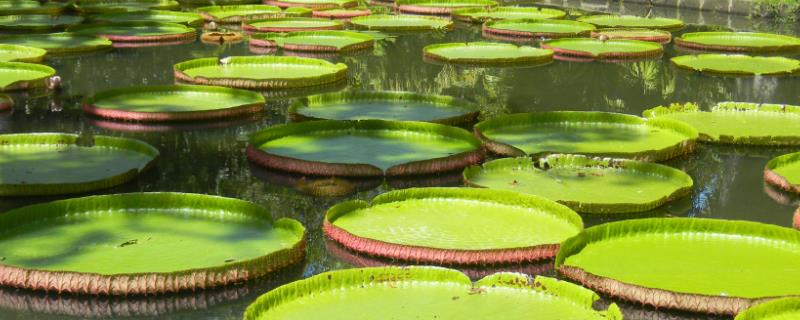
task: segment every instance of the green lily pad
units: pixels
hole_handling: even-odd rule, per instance
[[[253,5],[237,5],[215,6],[209,6],[197,8],[196,11],[207,21],[213,21],[223,23],[238,23],[247,20],[253,20],[271,18],[283,17],[283,12],[279,7],[267,5],[255,4]],[[311,15],[311,10],[308,10],[308,14]]]
[[[423,54],[425,58],[437,61],[442,61],[448,63],[490,65],[533,65],[547,63],[553,61],[553,53],[551,50],[541,49],[528,46],[519,46],[512,44],[484,42],[473,42],[469,43],[446,43],[429,45],[423,48]]]
[[[698,136],[697,131],[689,125],[669,119],[646,119],[624,114],[597,112],[556,111],[507,115],[478,123],[475,127],[475,132],[484,142],[487,149],[498,154],[510,156],[537,155],[553,153],[565,153],[609,156],[623,158],[631,158],[647,161],[660,161],[691,152]]]
[[[154,22],[175,23],[196,26],[202,24],[203,20],[201,16],[197,13],[173,11],[151,10],[146,11],[124,12],[114,12],[91,16],[91,20],[99,22]]]
[[[228,6],[229,5],[244,5],[259,4],[262,2],[258,0],[179,0],[183,5],[187,5],[193,7],[203,6],[220,5]]]
[[[367,16],[372,14],[371,8],[363,7],[354,7],[352,8],[339,8],[319,10],[315,10],[313,13],[313,17],[319,18],[336,19],[342,19],[346,20],[351,19],[355,17],[362,16]]]
[[[46,50],[48,54],[68,54],[89,52],[106,50],[112,48],[112,42],[106,38],[68,33],[55,33],[51,34],[34,34],[7,36],[0,37],[0,43],[11,44],[40,48]]]
[[[47,78],[54,76],[56,72],[53,68],[44,65],[18,62],[0,62],[0,91],[22,90],[31,88],[44,87]]]
[[[670,43],[672,36],[670,32],[662,30],[634,28],[615,28],[613,29],[602,29],[594,31],[591,33],[592,38],[597,38],[625,40],[635,40],[655,42],[662,44]]]
[[[769,161],[766,166],[764,175],[765,181],[774,185],[786,191],[796,193],[800,193],[800,153],[791,153],[785,155],[779,156]]]
[[[460,170],[483,159],[480,141],[463,129],[430,123],[385,121],[379,120],[341,121],[326,120],[304,122],[270,127],[253,135],[248,146],[248,156],[250,160],[268,168],[311,175],[330,176],[391,176],[418,175]]]
[[[263,34],[256,34],[250,37],[250,46],[273,47],[280,47],[285,50],[296,51],[350,52],[373,48],[375,40],[372,36],[356,32],[335,30],[333,31],[305,31],[293,32],[282,34],[275,33]]]
[[[750,52],[796,51],[800,49],[800,38],[790,36],[774,34],[749,32],[695,32],[684,34],[674,40],[677,46],[693,49],[708,50]]]
[[[800,298],[790,298],[778,299],[753,306],[738,314],[735,318],[735,320],[788,320],[800,318]]]
[[[498,159],[486,163],[482,166],[473,166],[464,171],[465,182],[473,186],[515,191],[539,196],[559,202],[579,212],[592,213],[625,213],[647,211],[689,194],[693,185],[692,178],[682,171],[663,165],[620,159],[594,158],[578,155],[569,155],[557,154],[533,161],[528,157]]]
[[[309,120],[363,120],[370,119],[404,121],[422,121],[453,125],[464,125],[472,122],[478,117],[478,106],[449,96],[427,95],[408,92],[392,91],[349,91],[310,96],[293,104],[289,109],[289,117],[296,121]]]
[[[0,281],[7,286],[55,292],[97,295],[141,295],[189,290],[194,291],[254,279],[301,260],[304,254],[305,230],[299,222],[286,218],[274,220],[269,211],[252,203],[240,200],[206,195],[177,193],[133,193],[77,198],[34,205],[6,212],[0,221],[5,231],[0,238],[0,247],[5,258],[0,265],[9,272],[24,273],[27,277],[2,277]]]
[[[100,23],[75,26],[68,29],[69,32],[85,35],[91,35],[103,37],[115,42],[149,42],[172,41],[190,41],[196,39],[196,32],[194,28],[182,24],[158,22],[117,22],[115,23]]]
[[[625,15],[620,16],[616,15],[591,15],[580,17],[576,20],[593,24],[599,27],[608,28],[642,28],[668,30],[678,30],[684,27],[684,22],[678,19],[662,18],[651,18],[635,16]]]
[[[70,26],[80,24],[83,20],[83,18],[78,16],[60,15],[50,15],[42,14],[40,15],[16,15],[0,16],[0,30],[13,31],[40,31],[57,29],[61,29]]]
[[[257,20],[247,21],[243,23],[243,30],[250,32],[286,32],[301,31],[324,30],[339,30],[344,28],[344,24],[339,21],[327,19],[294,17],[292,18],[273,18]]]
[[[264,4],[273,5],[283,8],[296,7],[304,7],[315,10],[335,8],[345,8],[357,6],[359,2],[356,0],[264,0]]]
[[[531,320],[580,319],[589,320],[622,320],[622,314],[613,302],[606,311],[596,311],[591,305],[599,298],[595,293],[577,285],[538,275],[531,286],[529,277],[516,273],[499,273],[488,276],[473,284],[467,276],[456,270],[431,267],[380,267],[331,271],[285,285],[263,295],[246,309],[244,320],[283,319],[316,319],[323,318],[333,320],[354,319],[366,313],[390,319],[441,319],[488,318],[501,314],[503,319],[514,320],[524,319]]]
[[[361,200],[344,202],[330,208],[326,215],[323,228],[326,236],[348,248],[368,255],[408,261],[442,264],[488,264],[519,263],[553,258],[561,242],[579,233],[583,227],[581,218],[573,211],[561,205],[539,197],[498,190],[458,188],[420,188],[395,191],[383,194],[373,199],[371,205]]]
[[[421,31],[444,30],[450,30],[453,26],[453,22],[449,19],[442,18],[410,15],[385,15],[381,14],[377,15],[374,14],[369,16],[356,17],[350,20],[350,25],[357,29],[367,30],[388,31],[386,32],[397,31]]]
[[[0,44],[0,61],[5,62],[41,62],[48,51],[38,48],[18,45],[10,44]]]
[[[560,19],[566,17],[566,12],[557,9],[533,7],[502,6],[504,7],[484,8],[464,8],[451,11],[452,17],[457,20],[474,23],[482,23],[491,20],[522,19]]]
[[[541,44],[542,48],[550,49],[554,51],[556,55],[563,56],[570,56],[606,60],[619,60],[652,57],[658,56],[663,53],[663,48],[661,44],[647,41],[631,40],[609,40],[605,41],[596,39],[571,38],[573,39],[559,39],[546,41]]]
[[[324,60],[311,58],[266,56],[255,56],[251,57],[239,56],[232,56],[222,60],[215,58],[200,58],[179,63],[174,66],[175,76],[177,80],[191,83],[209,85],[219,85],[229,87],[260,89],[296,88],[318,86],[336,83],[345,80],[347,73],[347,65],[340,63],[334,64]]]
[[[0,112],[5,112],[12,109],[15,103],[13,99],[9,96],[0,94]]]
[[[508,20],[490,21],[483,25],[483,33],[489,34],[530,38],[549,38],[576,37],[588,35],[596,28],[591,24],[567,20],[539,19],[510,19]]]
[[[62,12],[65,8],[67,4],[58,2],[48,2],[42,3],[35,0],[2,0],[0,3],[0,15],[17,15],[40,14],[56,15]]]
[[[146,10],[176,10],[180,8],[180,4],[176,1],[172,0],[78,0],[74,5],[77,11],[84,14],[93,14],[115,12],[139,11]]]
[[[146,86],[107,90],[83,101],[83,111],[100,117],[126,120],[145,121],[177,121],[204,120],[253,114],[263,111],[265,100],[258,92],[220,87],[208,86],[165,85],[167,86]]]
[[[684,122],[696,128],[700,134],[699,139],[705,142],[750,145],[800,145],[800,106],[731,102],[724,102],[716,105],[709,112],[703,111],[695,104],[675,104],[665,107],[661,106],[643,111],[643,115],[648,118],[663,118],[676,120]]]
[[[648,305],[697,312],[733,315],[762,300],[800,295],[800,278],[796,275],[800,262],[800,233],[793,229],[752,222],[693,218],[659,218],[631,220],[603,224],[585,230],[562,244],[555,263],[558,271],[566,277],[612,296]]]
[[[744,55],[708,54],[701,54],[699,55],[687,55],[675,57],[671,59],[672,63],[678,67],[705,73],[728,75],[783,75],[797,73],[800,69],[800,61],[793,59],[781,57],[756,57]]]
[[[154,148],[143,142],[136,140],[103,136],[87,138],[71,134],[49,133],[13,134],[0,135],[0,163],[4,169],[0,174],[0,196],[44,195],[77,193],[106,188],[121,184],[135,178],[139,173],[153,166],[160,153]]]
[[[395,2],[397,9],[400,13],[413,14],[425,14],[448,15],[455,10],[463,8],[491,8],[498,5],[497,1],[489,0],[396,0]]]

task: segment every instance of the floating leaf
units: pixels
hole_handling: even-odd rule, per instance
[[[39,48],[47,50],[47,54],[74,54],[111,49],[112,45],[111,41],[105,38],[86,35],[81,35],[70,33],[55,33],[51,34],[32,34],[8,36],[4,36],[0,37],[0,43],[21,45]]]
[[[277,34],[273,33],[252,35],[250,39],[250,45],[260,47],[280,47],[285,50],[294,51],[333,52],[339,53],[350,52],[371,49],[374,45],[375,39],[371,36],[356,32],[335,30],[333,31],[304,31],[292,32],[284,34]]]
[[[680,68],[692,70],[705,73],[728,75],[783,75],[797,73],[800,69],[800,61],[793,59],[781,57],[756,57],[744,55],[704,54],[698,55],[687,55],[675,57],[671,59],[672,63]]]
[[[38,88],[45,87],[47,79],[55,75],[56,71],[52,67],[37,64],[17,62],[0,62],[0,91],[24,90],[31,88]]]
[[[442,18],[410,15],[371,15],[369,16],[356,17],[351,19],[350,23],[354,28],[363,30],[392,31],[421,31],[444,30],[449,30],[454,26],[451,20]]]
[[[309,18],[295,17],[293,18],[273,18],[247,21],[243,23],[243,30],[250,32],[286,32],[301,31],[324,30],[339,30],[344,28],[343,23],[335,20],[314,18]]]
[[[580,57],[604,60],[618,60],[657,57],[663,53],[663,47],[658,43],[635,40],[614,40],[584,39],[575,38],[571,39],[559,39],[546,41],[541,44],[542,48],[550,49],[554,51],[556,55]]]
[[[489,20],[524,19],[558,19],[566,17],[566,12],[557,9],[533,7],[502,6],[504,7],[484,8],[465,8],[453,10],[451,14],[454,19],[461,21],[475,23],[483,23]]]
[[[395,4],[399,13],[412,14],[448,15],[455,10],[465,8],[492,8],[499,4],[493,0],[396,0]]]
[[[508,20],[490,21],[484,24],[483,29],[483,34],[506,36],[529,38],[549,38],[576,37],[588,35],[596,28],[593,25],[576,21],[564,20],[540,19],[510,19]]]
[[[590,15],[580,17],[576,20],[593,24],[605,28],[642,28],[668,30],[675,31],[684,27],[683,21],[677,19],[663,18],[653,18],[625,15]]]
[[[470,43],[446,43],[429,45],[423,48],[423,53],[424,57],[431,60],[449,63],[480,65],[537,65],[551,62],[553,58],[553,53],[551,50],[541,49],[528,46],[518,46],[511,44],[483,42],[472,42]]]
[[[334,64],[324,60],[310,58],[290,57],[262,56],[247,57],[243,56],[232,56],[222,60],[215,58],[200,58],[179,63],[174,66],[175,78],[184,82],[207,85],[216,85],[239,88],[264,89],[297,88],[319,86],[340,82],[345,79],[347,72],[347,66],[341,63]]]
[[[655,42],[662,44],[666,44],[670,42],[672,38],[671,33],[667,31],[636,28],[616,28],[614,29],[602,29],[594,31],[591,33],[592,38],[627,40],[635,40]]]
[[[760,52],[783,51],[793,51],[800,50],[800,38],[789,36],[775,34],[748,32],[694,32],[684,34],[675,39],[675,44],[681,47],[702,50],[734,51],[741,52]]]

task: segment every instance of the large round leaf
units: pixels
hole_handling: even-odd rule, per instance
[[[244,320],[279,319],[328,319],[332,320],[349,319],[439,319],[443,320],[495,318],[499,315],[508,320],[545,320],[568,319],[601,320],[621,320],[622,316],[617,305],[611,304],[606,311],[597,311],[591,306],[598,298],[595,293],[579,286],[551,278],[537,277],[530,286],[528,276],[515,273],[498,273],[487,277],[473,284],[467,276],[455,270],[430,267],[383,267],[331,271],[285,285],[263,295],[246,309]]]
[[[264,4],[273,5],[283,8],[298,7],[303,7],[315,10],[338,8],[346,8],[358,5],[358,0],[264,0]]]
[[[683,21],[677,19],[663,18],[651,18],[626,15],[591,15],[580,17],[576,20],[593,24],[599,27],[610,28],[643,28],[669,30],[677,30],[683,28],[684,24]]]
[[[463,129],[436,124],[417,122],[402,122],[375,120],[347,121],[331,121],[313,121],[274,126],[258,132],[251,137],[248,153],[250,160],[266,167],[285,171],[324,176],[397,176],[430,174],[458,170],[482,160],[483,156],[479,141]]]
[[[346,21],[355,17],[372,15],[371,9],[364,7],[354,7],[352,8],[338,8],[319,10],[315,10],[313,13],[313,17],[321,18],[334,19],[340,19]]]
[[[452,11],[463,8],[491,8],[497,6],[497,2],[493,0],[396,0],[395,3],[397,10],[401,13],[412,14],[424,14],[445,15],[449,15]]]
[[[291,18],[272,18],[257,20],[246,21],[243,25],[243,29],[249,32],[286,32],[301,31],[324,30],[339,30],[344,28],[344,24],[340,21],[328,19],[312,18],[295,17]]]
[[[246,201],[212,196],[176,193],[133,193],[127,194],[85,197],[34,205],[6,212],[0,218],[0,225],[5,231],[0,238],[0,247],[5,258],[0,264],[0,285],[63,293],[116,295],[149,294],[202,289],[254,279],[301,260],[304,254],[305,230],[299,222],[286,218],[275,221],[266,209]]]
[[[6,36],[0,37],[0,43],[14,44],[39,48],[47,50],[47,54],[74,54],[112,49],[112,42],[105,38],[87,35],[81,35],[69,33],[54,33],[52,34],[37,34]]]
[[[77,11],[84,14],[92,14],[114,12],[138,11],[147,10],[174,10],[179,9],[180,6],[178,2],[173,0],[78,0],[74,5]]]
[[[41,62],[47,52],[46,50],[38,48],[25,46],[10,44],[0,44],[0,61],[5,62]]]
[[[675,39],[675,44],[679,46],[692,49],[749,52],[782,51],[791,51],[800,50],[800,38],[790,36],[764,33],[744,32],[696,32],[692,33],[686,33]]]
[[[254,5],[237,5],[215,6],[208,6],[195,9],[207,21],[212,21],[224,23],[238,23],[247,20],[254,20],[289,16],[289,12],[283,12],[279,7],[267,5],[256,4]],[[305,9],[307,15],[311,15],[311,10]]]
[[[201,16],[197,13],[173,11],[153,10],[149,10],[145,11],[125,12],[114,12],[90,16],[91,21],[106,22],[153,22],[176,23],[194,26],[202,24],[203,20]]]
[[[64,9],[67,3],[55,2],[42,2],[34,0],[2,0],[0,3],[0,15],[15,15],[38,14],[44,14],[55,15],[61,13]]]
[[[335,52],[339,53],[344,52],[351,52],[369,49],[373,47],[375,41],[373,37],[369,35],[361,33],[348,31],[332,30],[333,31],[301,31],[282,34],[271,33],[267,34],[255,34],[250,37],[250,45],[260,47],[279,47],[285,50],[294,51]]]
[[[661,44],[647,41],[631,40],[606,40],[594,39],[573,38],[569,39],[559,39],[546,41],[541,44],[542,48],[550,49],[554,51],[556,55],[569,57],[570,56],[596,59],[607,60],[614,60],[631,59],[655,57],[661,55],[663,51]]]
[[[194,28],[179,24],[174,23],[152,22],[118,22],[114,23],[101,23],[75,26],[68,29],[68,31],[78,34],[99,36],[106,38],[114,42],[160,42],[183,41],[193,41],[196,37],[196,32]]]
[[[356,17],[351,20],[350,24],[357,29],[361,29],[383,31],[419,31],[446,30],[453,28],[453,23],[451,20],[442,18],[410,15],[370,15],[368,16]]]
[[[407,261],[443,264],[487,264],[516,263],[553,258],[561,242],[583,230],[580,217],[568,208],[545,199],[506,191],[482,189],[448,188],[421,188],[395,191],[383,194],[373,199],[371,204],[358,200],[341,203],[328,210],[323,227],[326,235],[344,246],[366,254]]]
[[[0,91],[24,90],[26,89],[44,87],[46,84],[46,79],[55,75],[56,71],[52,67],[37,64],[17,62],[0,62]]]
[[[490,21],[483,25],[483,30],[484,34],[530,38],[550,38],[575,37],[588,35],[595,27],[590,24],[575,21],[565,20],[539,19],[511,19],[507,20]]]
[[[592,32],[592,38],[603,39],[635,40],[655,42],[662,44],[670,43],[672,37],[671,33],[667,31],[650,29],[632,28],[615,28],[613,29],[600,29]]]
[[[512,44],[484,42],[477,42],[465,43],[462,42],[458,43],[446,43],[429,45],[423,48],[423,55],[427,59],[449,63],[485,65],[536,65],[551,62],[553,58],[553,53],[551,50],[541,49],[528,46],[519,46]]]
[[[715,74],[744,75],[778,75],[793,74],[800,71],[800,61],[793,59],[781,57],[756,57],[744,55],[704,54],[698,55],[687,55],[675,57],[671,59],[672,63],[680,68]]]
[[[764,177],[767,182],[787,191],[800,194],[800,152],[779,156],[769,161],[765,168]]]
[[[800,107],[796,106],[768,104],[729,102],[722,102],[713,107],[709,112],[703,111],[694,103],[680,104],[674,104],[666,107],[661,106],[643,111],[646,118],[661,118],[677,120],[693,126],[700,134],[700,140],[706,142],[749,145],[800,145]]]
[[[483,8],[464,8],[451,11],[452,18],[462,21],[476,23],[482,23],[491,20],[520,19],[558,19],[566,17],[566,12],[557,9],[534,7],[503,6],[505,7]]]
[[[515,191],[539,196],[562,203],[579,212],[594,213],[623,213],[647,211],[689,194],[693,185],[692,177],[681,171],[667,166],[630,160],[602,158],[593,158],[577,155],[569,155],[557,154],[533,161],[528,157],[498,159],[479,166],[470,167],[463,173],[467,183],[474,186]]]
[[[36,15],[16,15],[0,16],[0,30],[13,31],[41,31],[58,29],[62,29],[69,26],[80,24],[83,20],[83,18],[79,16],[61,15],[54,15],[38,14]]]
[[[475,133],[484,140],[486,148],[495,153],[508,156],[537,155],[553,153],[567,153],[611,156],[625,158],[633,158],[648,161],[660,161],[691,152],[698,136],[697,131],[688,125],[674,120],[662,119],[646,120],[635,116],[613,113],[591,112],[557,111],[507,115],[478,123],[475,127]]]
[[[609,295],[653,306],[697,312],[733,315],[760,301],[779,297],[800,295],[800,278],[796,275],[800,264],[800,232],[787,228],[753,222],[716,220],[695,218],[651,218],[609,223],[590,228],[563,243],[556,259],[556,268],[562,275]]]
[[[347,76],[347,66],[341,63],[334,64],[324,60],[310,58],[263,56],[248,57],[242,56],[235,56],[223,59],[211,58],[194,59],[176,64],[174,70],[176,79],[181,81],[198,84],[227,86],[228,87],[262,89],[299,88],[326,85],[342,81]]]

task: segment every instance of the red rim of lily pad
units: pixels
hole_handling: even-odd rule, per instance
[[[317,18],[338,19],[349,19],[360,16],[367,16],[372,14],[372,11],[368,8],[352,8],[344,10],[338,9],[317,10],[313,11],[312,16]]]
[[[570,20],[548,19],[510,19],[506,20],[490,20],[484,23],[482,27],[482,34],[485,36],[489,35],[494,36],[504,37],[514,37],[518,39],[528,40],[533,39],[544,39],[565,38],[587,36],[596,28],[593,24]],[[571,25],[585,28],[584,30],[575,32],[537,32],[517,30],[496,27],[495,24],[507,24],[510,23],[545,23]]]
[[[630,59],[635,59],[650,58],[660,56],[663,52],[663,47],[659,44],[654,44],[653,42],[634,40],[611,40],[605,41],[594,39],[572,38],[566,38],[546,41],[540,44],[541,48],[553,50],[557,56],[566,57],[612,61],[622,61]],[[556,45],[563,41],[590,41],[605,42],[636,43],[649,46],[654,45],[659,45],[648,50],[631,52],[622,51],[608,52],[604,52],[599,54],[595,54],[588,51],[561,48]]]
[[[672,34],[668,31],[653,29],[631,28],[613,28],[611,29],[605,29],[595,30],[591,32],[591,37],[597,39],[604,36],[611,40],[615,39],[630,40],[635,40],[653,42],[662,44],[667,44],[672,41]],[[626,36],[613,33],[623,33],[626,32],[634,32],[650,33],[650,35],[634,35]]]
[[[800,184],[794,184],[787,178],[775,171],[779,166],[795,162],[800,162],[800,152],[796,152],[779,156],[772,159],[768,162],[764,169],[764,180],[768,183],[777,187],[782,190],[796,194],[800,194]]]
[[[321,52],[332,52],[336,53],[347,52],[353,52],[373,48],[375,42],[373,37],[360,33],[348,31],[335,30],[325,31],[301,31],[282,34],[269,33],[265,34],[252,34],[249,41],[250,46],[269,48],[281,48],[285,50],[292,51]],[[320,43],[315,44],[307,43],[279,43],[279,39],[283,37],[302,36],[316,36],[314,35],[325,36],[335,36],[348,37],[352,39],[361,41],[349,45],[340,47],[328,44]]]
[[[178,44],[196,40],[196,33],[195,29],[181,24],[158,22],[117,22],[115,23],[100,23],[70,27],[67,31],[79,34],[91,34],[109,39],[113,42],[161,42]],[[104,33],[101,28],[108,27],[136,27],[138,26],[156,26],[171,27],[176,29],[181,29],[182,31],[168,34],[150,35],[122,35],[110,33]],[[96,31],[92,31],[92,29],[100,29]]]
[[[724,32],[696,32],[683,34],[682,36],[675,38],[675,44],[676,46],[693,50],[698,50],[740,52],[767,52],[790,51],[796,51],[800,50],[800,39],[795,37],[777,34],[750,32]],[[786,40],[788,43],[781,45],[772,45],[756,47],[754,46],[738,46],[734,44],[725,45],[719,44],[706,44],[692,40],[692,38],[707,36],[722,35],[728,35],[733,36],[738,35],[771,38]]]
[[[350,1],[330,2],[321,2],[317,3],[309,2],[296,2],[289,0],[264,0],[264,4],[276,6],[281,8],[298,7],[303,7],[308,8],[313,10],[317,10],[339,8],[345,8],[354,7],[358,5],[358,1],[354,0]]]
[[[405,14],[441,15],[450,15],[454,10],[466,8],[492,8],[498,5],[497,1],[489,0],[395,0],[395,6],[398,12]],[[444,5],[438,6],[437,3],[445,4],[448,2],[456,2],[465,4],[460,6],[456,5],[452,6]]]
[[[799,230],[800,230],[800,208],[795,211],[793,221],[793,227]]]
[[[257,20],[250,20],[242,24],[242,29],[249,33],[254,33],[259,32],[261,33],[278,32],[315,31],[316,30],[339,30],[344,29],[344,24],[335,20],[315,18],[292,17],[290,18],[273,18]],[[310,27],[281,27],[277,26],[271,27],[261,27],[252,25],[255,23],[263,22],[267,22],[270,21],[297,21],[320,22],[325,22],[330,23],[329,25]]]

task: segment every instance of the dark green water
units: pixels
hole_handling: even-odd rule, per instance
[[[261,118],[230,123],[215,122],[208,127],[120,126],[85,117],[78,107],[81,98],[109,88],[173,83],[172,64],[192,58],[225,55],[251,55],[246,43],[224,47],[196,43],[183,45],[134,49],[116,49],[108,53],[47,59],[62,77],[66,88],[56,94],[12,94],[18,104],[13,114],[0,114],[0,133],[52,131],[101,134],[141,139],[160,149],[162,158],[155,169],[128,184],[99,192],[103,194],[144,191],[175,191],[213,194],[249,200],[269,208],[275,215],[298,218],[309,229],[310,241],[306,262],[267,279],[226,289],[161,297],[115,298],[58,297],[10,289],[0,289],[0,319],[54,319],[94,317],[137,319],[239,319],[245,307],[258,295],[278,285],[328,270],[389,263],[355,256],[325,242],[320,226],[325,209],[336,202],[351,198],[368,199],[393,187],[386,183],[345,198],[315,198],[295,191],[293,177],[252,168],[243,153],[248,135],[273,124],[286,122],[286,109],[291,100],[271,100]],[[421,48],[430,43],[481,40],[478,27],[461,27],[447,34],[404,35],[380,44],[372,53],[330,59],[350,66],[349,88],[379,90],[404,90],[457,96],[480,104],[486,117],[513,112],[556,110],[585,110],[610,111],[640,115],[644,109],[671,102],[695,101],[707,106],[720,101],[741,101],[800,104],[800,78],[737,78],[705,76],[674,69],[667,60],[676,54],[671,44],[662,59],[622,64],[557,62],[540,67],[516,69],[467,68],[423,63]],[[761,170],[771,157],[797,150],[703,145],[696,154],[667,163],[686,171],[696,180],[692,196],[650,213],[657,216],[665,215],[752,220],[789,227],[792,213],[800,200],[764,187]],[[796,25],[757,23],[742,17],[659,8],[655,15],[683,18],[690,23],[720,24],[739,29],[800,34]],[[706,315],[685,315],[625,305],[626,319],[708,319]],[[54,200],[58,198],[9,198],[0,200],[0,212],[27,204]],[[432,177],[431,181],[414,181],[414,185],[461,185],[457,176]],[[535,274],[554,275],[551,267],[546,264],[504,268]],[[611,5],[610,10],[644,15],[642,7]],[[601,9],[606,3],[583,3],[584,8]],[[606,218],[586,218],[589,225],[610,220]],[[683,31],[709,29],[703,26],[692,26]],[[470,270],[474,277],[491,271]]]

